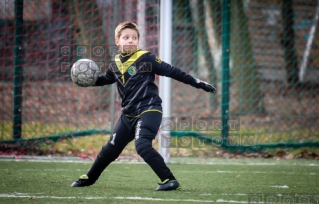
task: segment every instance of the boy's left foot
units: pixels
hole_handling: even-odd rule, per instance
[[[159,185],[156,189],[156,191],[164,191],[179,190],[181,189],[181,187],[178,181],[176,180],[171,180],[167,179],[165,180],[161,183],[159,183]]]
[[[89,186],[95,183],[95,181],[93,181],[89,180],[88,176],[86,175],[82,175],[78,180],[73,182],[71,185],[71,187],[82,187]]]

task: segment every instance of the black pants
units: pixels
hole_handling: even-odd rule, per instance
[[[138,117],[127,117],[123,113],[117,123],[110,139],[102,148],[87,175],[91,180],[97,180],[105,168],[119,156],[125,147],[128,143],[135,139],[135,147],[137,152],[152,169],[163,182],[166,179],[175,179],[175,178],[165,163],[162,157],[152,146],[152,141],[155,137],[160,126],[162,118],[162,114],[159,112],[152,112],[154,111],[144,113]]]

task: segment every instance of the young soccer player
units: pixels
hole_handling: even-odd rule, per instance
[[[162,157],[152,146],[152,140],[154,140],[161,123],[162,115],[161,99],[158,93],[158,88],[154,82],[155,78],[155,74],[172,78],[200,89],[213,93],[217,90],[213,86],[203,81],[197,79],[185,73],[178,68],[164,62],[149,52],[138,49],[139,39],[139,31],[137,25],[131,22],[124,22],[119,24],[115,30],[115,43],[119,48],[120,54],[115,57],[115,63],[111,63],[106,73],[100,75],[94,86],[100,86],[117,83],[117,88],[122,101],[121,105],[122,109],[122,113],[110,139],[102,148],[93,164],[87,173],[83,175],[76,181],[72,183],[71,187],[80,187],[89,186],[95,183],[105,168],[118,157],[127,144],[134,139],[137,152],[152,169],[162,182],[155,190],[162,191],[177,190],[181,188],[180,184],[165,163]]]

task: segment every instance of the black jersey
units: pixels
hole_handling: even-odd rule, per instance
[[[94,86],[101,86],[114,83],[117,83],[118,92],[122,100],[121,105],[123,113],[129,116],[136,116],[146,111],[162,111],[162,105],[161,107],[162,99],[159,97],[158,88],[154,82],[156,74],[172,78],[181,82],[195,86],[196,80],[191,76],[181,70],[180,69],[162,61],[153,54],[147,51],[138,50],[130,55],[119,55],[115,56],[115,62],[110,63],[109,67],[105,73],[100,75]]]

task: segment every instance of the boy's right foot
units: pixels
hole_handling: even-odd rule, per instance
[[[156,189],[156,191],[164,191],[179,190],[181,189],[181,187],[178,181],[176,180],[171,180],[167,179],[165,180],[161,183],[159,183],[159,185]]]
[[[80,178],[76,181],[74,181],[71,185],[71,187],[82,187],[89,186],[95,183],[95,181],[93,181],[89,180],[88,176],[84,174],[85,175],[80,176]]]

